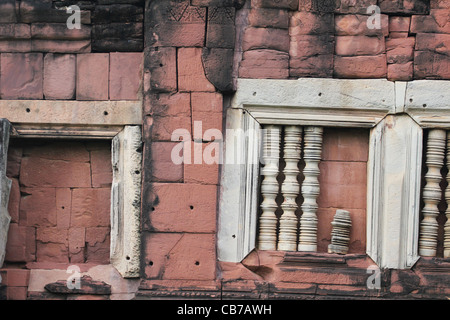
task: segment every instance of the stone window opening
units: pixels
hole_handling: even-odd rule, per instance
[[[11,133],[11,140],[34,141],[41,139],[64,146],[66,141],[67,145],[81,141],[91,144],[104,140],[109,146],[109,160],[104,159],[101,161],[110,161],[112,182],[109,190],[102,190],[104,198],[109,196],[110,200],[103,209],[109,213],[108,217],[110,228],[110,240],[108,246],[104,251],[108,256],[101,259],[102,264],[106,262],[115,268],[123,278],[138,278],[140,274],[140,222],[142,155],[141,118],[140,103],[135,101],[101,102],[84,102],[78,101],[73,104],[69,102],[49,101],[20,101],[14,103],[22,105],[14,112],[10,105],[4,115],[8,115],[11,108],[11,125],[7,119],[2,121],[9,124]],[[1,218],[2,238],[0,242],[0,252],[3,257],[11,218],[5,210]],[[66,210],[66,205],[62,205],[59,209]],[[95,202],[94,196],[90,193],[89,197]],[[67,187],[72,193],[76,191]],[[17,111],[23,109],[23,114]],[[9,103],[5,100],[5,106]],[[9,138],[4,142],[9,142]]]
[[[366,209],[366,238],[365,253],[380,269],[411,269],[420,258],[429,256],[420,249],[423,236],[421,198],[423,168],[424,136],[427,130],[450,130],[450,118],[447,110],[448,82],[423,80],[407,82],[393,82],[382,79],[365,80],[349,79],[322,79],[312,78],[293,80],[268,80],[238,79],[238,89],[227,108],[226,129],[259,130],[268,126],[294,126],[320,128],[355,128],[370,130],[368,146]],[[253,251],[258,249],[258,222],[259,190],[261,169],[260,162],[262,151],[259,147],[263,141],[263,133],[238,136],[238,143],[233,143],[236,137],[225,137],[224,159],[240,150],[238,163],[229,163],[225,160],[222,169],[222,190],[219,209],[218,236],[218,260],[229,262],[241,262]],[[433,94],[438,86],[441,93],[438,97]],[[443,189],[439,188],[439,200]],[[440,167],[445,162],[441,158]],[[430,233],[425,226],[425,234]]]

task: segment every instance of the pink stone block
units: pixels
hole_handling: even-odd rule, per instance
[[[2,53],[0,64],[1,68],[0,75],[0,95],[1,99],[43,99],[43,57],[42,53]]]
[[[87,54],[79,54],[77,57],[77,83],[76,81],[77,91],[76,96],[78,100],[109,100],[109,53],[89,53]]]
[[[205,91],[203,92],[215,91],[214,85],[206,78],[202,62],[202,48],[180,48],[178,51],[178,83],[179,91]]]
[[[134,52],[130,53],[110,53],[110,79],[109,84],[110,100],[139,100],[140,92],[142,81],[142,76],[143,54]]]
[[[76,69],[76,56],[72,54],[54,54],[50,53],[45,55],[44,60],[44,93],[45,99],[51,100],[55,99],[67,100],[75,98]]]

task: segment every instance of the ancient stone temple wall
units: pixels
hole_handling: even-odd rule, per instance
[[[49,186],[59,193],[59,188],[70,188],[72,216],[78,206],[87,206],[86,211],[110,211],[111,247],[102,253],[96,266],[90,265],[88,228],[109,225],[83,225],[85,242],[69,228],[58,258],[65,264],[58,269],[30,268],[25,264],[3,265],[0,295],[10,299],[66,299],[253,298],[257,299],[386,298],[446,298],[449,294],[448,234],[445,213],[447,171],[431,177],[433,191],[424,194],[427,169],[447,166],[445,131],[450,129],[448,105],[450,72],[450,0],[355,1],[349,0],[137,0],[59,1],[5,0],[0,3],[0,117],[10,120],[14,139],[33,143],[32,138],[43,138],[53,156],[48,159],[90,166],[88,196],[76,196],[80,186]],[[101,180],[109,167],[114,175],[123,174],[117,162],[130,158],[114,148],[127,148],[139,156],[140,165],[125,173],[141,182],[140,195],[130,195],[118,184],[96,183],[96,169]],[[347,254],[328,253],[336,209],[350,212],[351,224]],[[12,176],[10,238],[21,225],[20,219],[29,186],[18,174]],[[82,161],[59,159],[67,153],[58,145],[58,137],[82,139],[79,149],[85,154]],[[70,265],[79,266],[83,289],[75,295],[60,284],[70,276],[65,272]],[[114,146],[109,164],[105,148],[100,155],[105,165],[95,166],[95,139],[101,138]],[[126,126],[137,126],[141,136],[132,143],[117,136]],[[230,154],[231,140],[236,142],[240,164],[231,168],[223,157]],[[20,156],[14,141],[10,149],[11,158],[24,159],[35,156],[22,150]],[[419,254],[419,248],[434,247],[437,229],[437,255]],[[19,252],[32,257],[35,268],[40,256],[18,244]],[[79,9],[79,28],[69,28],[75,6]],[[36,228],[34,243],[46,242],[35,225],[24,224],[22,228]],[[115,212],[128,206],[135,208],[123,221]],[[296,248],[286,250],[276,242],[284,236]],[[269,143],[261,129],[280,130]],[[123,258],[119,267],[107,261],[106,255]],[[279,152],[268,156],[269,166],[261,162],[271,146]],[[110,248],[122,248],[132,242],[134,255]],[[438,142],[427,140],[434,128],[440,130]],[[306,230],[306,246],[298,246],[302,228]],[[260,247],[261,239],[271,241],[272,250]],[[100,201],[89,202],[96,192],[105,192]],[[437,212],[433,209],[439,193],[442,199]],[[45,174],[38,182],[52,181],[53,176]],[[71,238],[85,245],[72,247]],[[424,202],[433,207],[423,213]],[[426,164],[428,145],[431,164]],[[82,246],[83,260],[76,254]]]

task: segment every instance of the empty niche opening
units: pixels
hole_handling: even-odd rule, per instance
[[[8,206],[11,219],[6,249],[5,264],[25,264],[31,268],[35,267],[39,268],[39,263],[79,263],[110,264],[110,236],[111,232],[110,215],[112,173],[110,140],[64,140],[11,138],[8,154],[7,176],[13,181]]]

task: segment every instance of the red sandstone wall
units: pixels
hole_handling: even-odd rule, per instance
[[[67,15],[56,8],[65,5],[64,1],[3,0],[0,7],[0,99],[137,100],[140,96],[140,72],[143,55],[143,112],[144,160],[142,205],[143,281],[140,290],[141,297],[162,296],[190,292],[192,296],[263,297],[313,297],[330,294],[340,296],[404,296],[413,293],[418,297],[449,292],[440,280],[448,265],[447,261],[438,266],[427,260],[415,270],[383,273],[383,291],[374,293],[366,291],[367,268],[372,262],[356,253],[344,259],[324,258],[321,254],[297,258],[281,253],[254,252],[241,264],[216,263],[216,231],[219,170],[217,165],[194,164],[174,165],[169,157],[172,148],[171,133],[182,127],[190,132],[193,150],[208,147],[212,142],[201,135],[208,128],[222,129],[224,101],[235,88],[233,80],[237,77],[291,79],[300,77],[385,78],[391,80],[450,79],[450,63],[448,45],[450,1],[444,0],[418,1],[411,0],[397,1],[237,0],[145,1],[117,1],[79,2],[82,9],[82,30],[68,32],[64,27]],[[321,176],[328,183],[319,199],[321,221],[320,250],[324,251],[328,242],[327,235],[332,212],[337,206],[351,209],[355,222],[364,225],[365,211],[363,193],[367,145],[346,131],[330,132],[325,141],[324,158],[320,168],[329,174]],[[28,270],[17,270],[7,276],[10,298],[24,298]],[[372,4],[378,4],[382,11],[382,29],[367,30],[365,9]],[[363,229],[352,237],[354,253],[364,252]],[[356,154],[349,155],[347,144],[358,146]],[[25,256],[33,254],[22,245],[18,252]],[[195,121],[202,121],[202,131],[194,131]],[[64,249],[71,259],[70,245]],[[333,151],[337,138],[340,147]],[[346,197],[347,192],[361,196]],[[336,176],[337,172],[354,174]],[[20,223],[20,210],[15,219]],[[343,193],[336,193],[336,184]]]
[[[18,298],[14,292],[22,291],[22,298],[26,298],[26,285],[17,285],[12,280],[16,274],[25,277],[22,282],[26,284],[27,273],[32,269],[66,268],[72,264],[109,264],[110,228],[110,190],[112,178],[110,142],[62,142],[12,140],[9,151],[7,175],[13,181],[9,205],[9,213],[11,217],[3,274],[8,278],[8,299]]]

